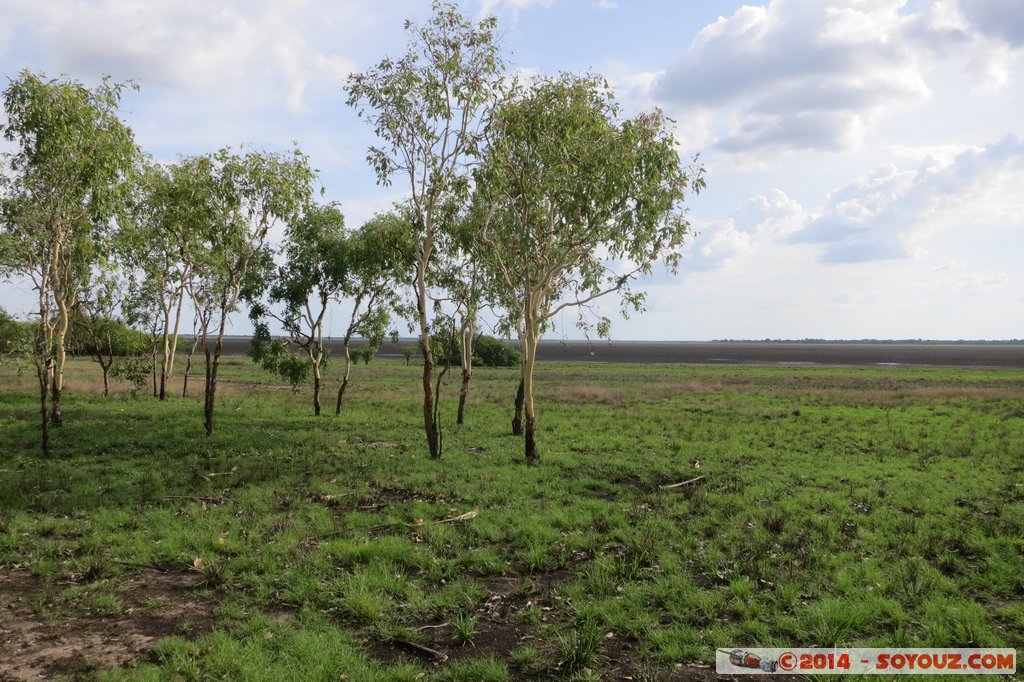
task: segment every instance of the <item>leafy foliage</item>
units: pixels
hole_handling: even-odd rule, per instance
[[[566,305],[582,305],[605,293],[620,292],[624,306],[641,311],[644,294],[630,288],[631,279],[649,273],[658,260],[675,269],[689,226],[680,205],[687,191],[699,191],[704,185],[702,169],[682,166],[668,120],[659,110],[624,120],[607,83],[601,77],[564,74],[556,78],[540,77],[527,87],[519,87],[495,113],[494,131],[485,162],[477,173],[478,253],[496,287],[521,300],[537,295],[537,311],[545,321]],[[607,332],[602,323],[597,331]]]
[[[472,365],[476,367],[480,366],[493,367],[514,367],[519,365],[521,361],[521,354],[507,342],[490,336],[479,334],[474,337]],[[457,338],[453,337],[453,330],[451,326],[437,325],[432,339],[435,344],[435,355],[440,363],[461,364],[461,348]]]
[[[72,330],[67,339],[67,344],[70,351],[77,355],[89,356],[99,353],[109,354],[115,356],[126,356],[135,354],[147,348],[150,342],[147,334],[127,326],[119,320],[111,318],[100,318],[91,323],[86,323],[81,312],[74,312],[72,319]],[[86,328],[87,324],[92,328]]]
[[[134,396],[147,385],[152,374],[153,368],[151,359],[145,355],[132,355],[115,361],[109,373],[112,377],[130,382],[132,386],[131,394]]]
[[[536,460],[533,375],[537,340],[559,311],[574,306],[580,313],[578,326],[588,331],[595,326],[585,315],[592,300],[618,292],[624,316],[631,310],[642,310],[644,293],[631,287],[632,278],[650,273],[659,260],[674,271],[689,226],[681,206],[685,193],[703,188],[702,168],[689,169],[682,166],[668,121],[659,110],[624,120],[609,85],[600,77],[565,74],[555,78],[538,77],[527,87],[516,88],[495,112],[486,160],[476,174],[477,190],[473,212],[479,226],[475,252],[497,303],[509,308],[509,323],[522,337],[526,459]],[[603,315],[595,322],[598,335],[608,336],[611,320]]]
[[[298,220],[304,207],[309,204],[316,175],[310,166],[308,157],[295,147],[289,154],[258,151],[237,153],[226,147],[213,154],[192,159],[197,186],[204,189],[196,198],[206,203],[203,212],[210,220],[202,225],[198,239],[201,267],[196,276],[202,281],[201,286],[191,286],[201,325],[199,333],[207,365],[205,389],[204,425],[207,436],[212,435],[218,369],[228,317],[235,311],[242,300],[256,300],[263,292],[263,279],[259,275],[272,265],[272,256],[266,243],[271,229],[280,222],[288,224]]]
[[[511,367],[518,366],[521,361],[521,354],[506,341],[485,335],[478,335],[474,342],[474,364],[490,367]]]
[[[309,379],[311,369],[309,363],[291,349],[288,342],[283,339],[272,339],[266,324],[260,322],[256,327],[256,331],[251,341],[249,356],[264,369],[282,377],[290,384],[293,390],[297,390],[300,385]]]
[[[118,106],[125,86],[106,79],[91,90],[75,80],[52,79],[24,70],[3,92],[6,120],[0,127],[4,139],[12,143],[15,151],[4,154],[5,167],[0,175],[0,275],[16,273],[29,277],[38,296],[38,323],[33,355],[41,390],[42,450],[48,452],[48,420],[55,425],[62,424],[61,399],[65,358],[65,337],[70,327],[70,315],[81,286],[88,280],[92,267],[106,257],[101,247],[112,220],[122,212],[127,187],[138,153],[131,130],[118,119]]]
[[[0,308],[0,359],[13,356],[20,357],[31,353],[32,341],[36,334],[36,325],[32,323],[19,321],[10,316],[6,311]]]
[[[441,457],[442,445],[434,385],[434,362],[431,340],[429,287],[436,272],[435,257],[439,237],[443,236],[470,193],[469,161],[481,151],[490,110],[501,88],[503,67],[497,44],[496,21],[492,16],[475,23],[461,15],[458,5],[434,0],[432,17],[421,27],[405,22],[409,38],[406,54],[398,60],[386,58],[365,72],[353,74],[347,80],[348,104],[370,123],[382,144],[369,148],[367,158],[381,185],[389,184],[395,175],[408,178],[410,194],[405,202],[411,218],[406,225],[415,257],[414,297],[423,361],[424,429],[431,458]]]

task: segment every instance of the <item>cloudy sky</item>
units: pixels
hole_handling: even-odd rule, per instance
[[[681,154],[702,153],[709,188],[689,203],[695,235],[678,276],[651,279],[648,313],[614,324],[613,335],[623,339],[692,340],[723,338],[1024,338],[1024,13],[1019,0],[775,0],[753,4],[716,0],[464,0],[466,14],[497,14],[509,65],[528,72],[593,71],[605,74],[630,112],[661,106],[676,121]],[[125,98],[124,113],[143,149],[164,160],[243,143],[283,150],[294,140],[312,157],[330,198],[339,201],[352,227],[402,198],[401,187],[379,188],[364,158],[372,134],[344,103],[345,75],[404,52],[403,19],[423,20],[430,12],[427,0],[223,0],[217,4],[192,0],[0,0],[0,68],[9,79],[25,68],[94,83],[101,73],[137,81],[142,90]],[[0,284],[0,304],[17,314],[30,312],[25,284]],[[571,314],[554,336],[576,337]],[[331,321],[337,333],[343,317],[337,312]],[[244,315],[239,313],[235,331],[244,332]]]

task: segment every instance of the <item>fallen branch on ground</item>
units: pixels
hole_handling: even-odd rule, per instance
[[[706,478],[706,477],[702,475],[688,480],[673,484],[659,486],[659,488],[663,490],[676,488],[692,484],[700,481]]]
[[[451,624],[448,622],[444,623],[431,625],[426,625],[415,628],[413,628],[413,631],[420,631],[428,629],[437,629],[447,627]]]
[[[409,648],[419,653],[428,655],[433,658],[436,662],[441,663],[447,661],[448,657],[446,653],[430,648],[426,646],[402,639],[395,639],[392,643]]]
[[[440,520],[432,522],[430,523],[443,523],[465,521],[471,520],[479,514],[481,510],[479,507],[461,515]]]

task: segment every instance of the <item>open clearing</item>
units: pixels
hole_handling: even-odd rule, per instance
[[[0,368],[0,679],[236,679],[297,680],[712,679],[713,650],[720,646],[1018,646],[1024,639],[1024,374],[1018,369],[543,364],[538,371],[539,465],[522,464],[522,441],[509,435],[515,370],[477,369],[465,427],[454,425],[454,381],[445,388],[443,462],[426,459],[418,397],[418,367],[383,358],[355,369],[343,415],[314,418],[307,392],[291,393],[240,356],[227,359],[213,438],[202,437],[201,400],[97,395],[98,373],[88,361],[74,361],[68,371],[64,426],[55,431],[53,458],[39,457],[35,378]]]

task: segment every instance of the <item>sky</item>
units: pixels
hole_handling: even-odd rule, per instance
[[[606,76],[629,115],[658,107],[674,120],[683,159],[699,152],[707,171],[707,190],[687,200],[693,233],[677,276],[659,271],[643,285],[649,293],[647,311],[623,321],[613,300],[604,304],[614,338],[656,340],[851,338],[1007,339],[1024,337],[1024,74],[1024,9],[1018,0],[774,0],[749,4],[724,0],[463,0],[462,12],[474,18],[495,14],[509,68],[525,73],[596,72]],[[431,10],[427,0],[223,0],[214,4],[195,0],[0,0],[0,73],[11,79],[24,68],[94,84],[104,74],[138,83],[140,91],[126,95],[121,111],[143,149],[162,161],[237,145],[284,151],[295,141],[319,170],[328,200],[339,201],[349,226],[356,227],[405,196],[399,184],[381,188],[364,158],[374,134],[345,104],[344,79],[406,49],[403,21],[423,22]],[[17,281],[0,284],[0,306],[23,317],[31,311],[30,285]],[[566,314],[549,337],[579,338],[573,314]],[[342,306],[329,319],[330,333],[339,334],[345,317]],[[237,312],[231,331],[247,333],[246,314]]]

